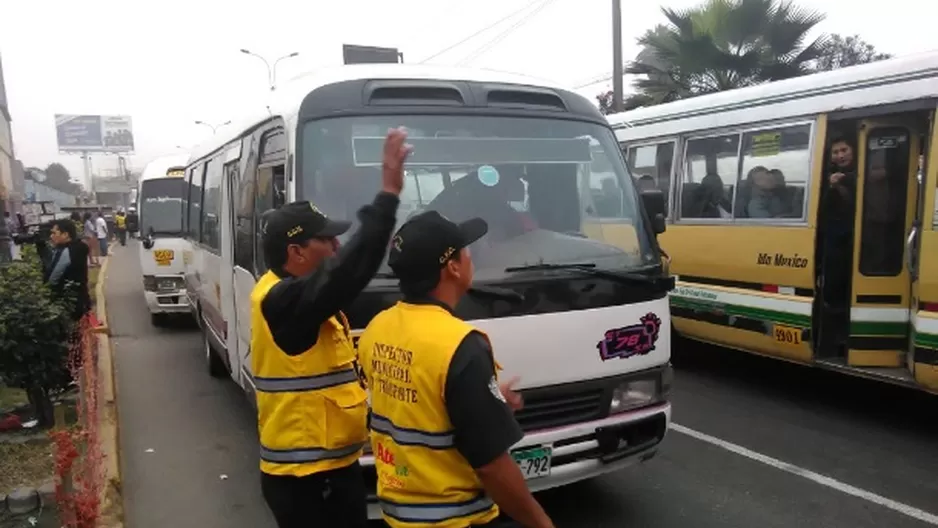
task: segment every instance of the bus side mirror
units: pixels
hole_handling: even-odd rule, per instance
[[[154,232],[152,226],[151,226],[142,242],[143,247],[148,250],[154,246],[153,236]]]
[[[656,235],[666,232],[666,206],[664,193],[656,188],[652,190],[645,190],[641,192],[641,197],[643,205],[652,223],[652,227]]]

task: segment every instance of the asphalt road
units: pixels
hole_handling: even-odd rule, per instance
[[[672,397],[676,427],[665,440],[658,456],[642,466],[537,496],[560,527],[750,528],[755,527],[908,528],[938,525],[938,399],[915,392],[709,347],[693,346],[678,350],[676,382]],[[108,268],[107,297],[117,365],[126,525],[130,528],[201,527],[261,528],[274,526],[261,498],[258,481],[255,420],[244,397],[233,383],[210,379],[205,371],[198,332],[192,328],[158,329],[151,327],[142,294],[135,246],[118,249]]]

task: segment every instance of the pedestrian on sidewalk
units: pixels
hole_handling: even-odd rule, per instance
[[[126,246],[127,233],[126,224],[126,215],[122,209],[116,213],[115,218],[115,229],[117,232],[117,236],[121,246]]]
[[[51,222],[49,241],[52,245],[51,249],[42,236],[37,236],[35,240],[38,254],[43,263],[43,276],[55,294],[70,304],[72,319],[77,322],[87,313],[91,305],[90,294],[88,288],[87,247],[78,237],[74,222],[70,219],[56,219]]]
[[[129,211],[126,220],[126,228],[129,234],[132,238],[136,237],[136,233],[139,229],[139,217],[136,211],[135,207],[131,207],[127,210]]]
[[[88,255],[89,261],[89,267],[96,267],[100,265],[99,256],[100,258],[100,246],[97,237],[97,231],[94,219],[90,212],[86,212],[83,217],[84,221],[83,238],[84,242],[88,245],[89,249]]]
[[[384,145],[382,180],[383,187],[372,203],[359,209],[360,228],[340,252],[337,238],[350,228],[351,222],[330,220],[311,202],[295,202],[266,213],[263,219],[263,253],[269,271],[260,278],[251,295],[251,347],[259,425],[262,493],[280,528],[318,527],[333,528],[367,528],[366,487],[359,460],[367,438],[367,394],[357,373],[357,360],[347,321],[341,309],[357,297],[377,272],[386,252],[394,226],[404,178],[404,162],[410,151],[404,130],[390,130]]]
[[[521,396],[512,390],[515,380],[499,385],[493,351],[486,334],[453,315],[456,306],[470,288],[474,271],[469,246],[487,234],[488,224],[478,217],[456,225],[432,209],[412,218],[393,236],[388,262],[399,280],[404,299],[375,316],[362,334],[358,346],[362,369],[371,392],[371,441],[378,477],[377,494],[385,521],[393,528],[404,528],[419,523],[420,527],[499,526],[500,510],[527,528],[554,528],[551,520],[530,492],[522,472],[508,450],[524,437],[513,413],[523,405]]]
[[[109,231],[106,220],[101,211],[97,211],[94,224],[96,236],[98,242],[100,255],[102,257],[108,257],[108,243]]]

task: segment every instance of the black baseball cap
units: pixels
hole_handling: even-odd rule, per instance
[[[339,236],[346,232],[351,226],[351,222],[331,220],[310,201],[298,201],[286,204],[264,214],[263,233],[264,247],[272,249],[284,249],[291,244],[298,244],[310,239],[319,237],[326,238]]]
[[[452,222],[438,212],[432,210],[418,214],[402,225],[392,238],[388,262],[395,275],[403,281],[416,281],[439,277],[439,272],[448,261],[458,255],[459,251],[475,242],[488,232],[488,224],[480,218],[473,218],[461,223]]]

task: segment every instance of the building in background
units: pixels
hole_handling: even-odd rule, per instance
[[[41,170],[33,169],[25,170],[23,201],[26,203],[47,202],[53,202],[58,208],[78,205],[80,202],[79,196],[62,191],[49,186],[44,183],[46,179],[45,175]]]
[[[3,202],[3,211],[12,211],[13,185],[13,165],[14,157],[11,122],[3,75],[2,60],[0,60],[0,198]]]

